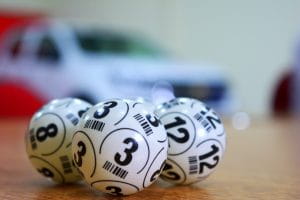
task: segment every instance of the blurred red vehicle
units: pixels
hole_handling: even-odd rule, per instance
[[[162,51],[154,45],[136,36],[111,31],[72,27],[57,21],[45,20],[21,30],[8,33],[0,53],[0,84],[13,84],[19,87],[25,87],[24,91],[32,91],[31,97],[39,97],[43,103],[54,98],[75,97],[94,103],[110,98],[132,98],[143,97],[158,104],[175,96],[192,97],[199,99],[223,113],[231,111],[233,99],[224,74],[215,66],[208,64],[192,64],[168,57],[161,53]]]
[[[0,84],[0,95],[1,93],[0,104],[2,105],[0,111],[0,116],[12,116],[29,115],[45,102],[40,97],[36,96],[29,90],[17,84],[8,83],[6,84]],[[6,34],[12,30],[17,29],[15,28],[21,29],[31,25],[38,21],[45,19],[46,17],[44,14],[36,12],[22,11],[17,10],[13,11],[8,9],[1,9],[0,12],[0,49],[5,42]],[[26,107],[24,104],[20,104],[19,100],[26,101]]]

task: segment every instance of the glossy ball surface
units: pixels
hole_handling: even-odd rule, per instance
[[[164,127],[154,114],[153,109],[146,104],[136,101],[121,99],[114,99],[99,103],[91,108],[85,113],[73,138],[72,143],[73,160],[79,170],[87,183],[100,191],[114,195],[127,195],[135,193],[144,189],[156,180],[161,172],[167,157],[167,136]]]
[[[198,100],[189,98],[177,98],[157,106],[155,112],[165,127],[167,132],[169,144],[168,155],[168,159],[161,175],[161,178],[169,182],[177,184],[191,184],[203,180],[215,170],[215,168],[220,162],[225,150],[226,140],[226,134],[222,123],[220,119],[214,111]]]
[[[31,119],[25,139],[26,145],[26,149],[29,159],[38,172],[48,178],[58,183],[73,182],[82,179],[72,162],[71,141],[74,133],[79,122],[80,117],[91,105],[84,101],[78,99],[68,98],[58,99],[54,100],[42,107],[39,111],[35,113]]]

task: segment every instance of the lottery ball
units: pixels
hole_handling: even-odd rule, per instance
[[[32,117],[25,137],[26,149],[29,159],[38,172],[41,174],[57,183],[72,182],[79,180],[81,177],[72,162],[71,143],[75,128],[79,124],[80,118],[87,109],[92,106],[88,103],[79,99],[67,98],[54,100],[43,107],[37,112]]]
[[[216,113],[210,108],[198,100],[189,98],[177,98],[168,102],[161,104],[156,108],[155,112],[166,128],[169,144],[168,153],[168,157],[166,164],[162,173],[161,178],[169,182],[177,184],[191,184],[202,180],[212,173],[221,160],[225,149],[226,136],[222,122]]]
[[[156,180],[161,172],[167,157],[167,136],[163,125],[154,114],[152,108],[146,104],[137,101],[122,99],[114,99],[102,102],[90,108],[82,119],[73,137],[72,144],[73,159],[75,164],[88,184],[100,191],[114,195],[127,195],[135,193],[144,189]]]

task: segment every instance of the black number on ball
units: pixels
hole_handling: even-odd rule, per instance
[[[188,141],[189,139],[189,133],[187,129],[185,128],[178,128],[177,130],[181,135],[181,137],[179,137],[173,134],[168,131],[167,132],[168,137],[172,139],[178,143],[184,143]],[[165,125],[165,129],[168,129],[166,130],[176,127],[181,126],[186,124],[186,121],[184,120],[180,117],[175,117],[175,122],[171,122],[171,123]]]
[[[216,162],[212,164],[211,164],[207,162],[200,162],[199,167],[199,172],[200,174],[204,172],[204,167],[208,167],[206,168],[211,169],[213,168],[218,164],[219,160],[219,156],[215,156],[214,155],[219,152],[219,148],[215,145],[211,145],[212,150],[209,152],[200,156],[199,157],[199,161],[204,160],[212,156],[214,156],[212,159]]]
[[[77,145],[79,149],[75,155],[74,153],[74,160],[77,166],[77,167],[81,167],[82,165],[82,158],[86,153],[86,148],[85,144],[81,141],[80,140],[77,144]]]
[[[163,170],[164,172],[164,174],[161,174],[161,177],[166,179],[173,180],[175,181],[180,180],[180,175],[173,171],[171,170],[173,170],[173,166],[167,163],[166,163]]]
[[[217,127],[216,124],[220,124],[218,125],[222,124],[221,120],[214,111],[210,112],[212,113],[213,116],[210,115],[206,116],[206,118],[214,129],[218,128]],[[211,111],[211,108],[207,106],[206,105],[205,110],[202,110],[201,113],[203,113],[205,115],[210,111]]]
[[[124,159],[122,161],[121,159],[121,155],[120,153],[116,153],[114,158],[116,162],[120,165],[124,166],[129,164],[131,162],[132,158],[132,152],[133,154],[136,150],[137,152],[138,147],[138,143],[132,138],[127,138],[122,142],[126,144],[131,144],[131,147],[129,148],[125,148],[124,152],[126,155]]]
[[[117,106],[117,102],[113,101],[109,101],[104,103],[105,106],[103,106],[103,110],[102,112],[96,111],[94,114],[94,118],[99,119],[103,118],[109,114],[110,109],[116,106]]]
[[[105,189],[108,191],[110,191],[110,194],[118,196],[122,196],[124,194],[120,193],[122,192],[121,188],[114,186],[107,186]]]
[[[45,127],[42,127],[38,128],[36,133],[36,137],[39,142],[42,142],[46,140],[48,136],[52,138],[56,136],[58,132],[58,129],[56,125],[52,123]]]
[[[150,116],[152,115],[148,114],[147,113],[146,118],[151,125],[155,127],[158,127],[160,123],[160,119],[159,121],[155,116]]]

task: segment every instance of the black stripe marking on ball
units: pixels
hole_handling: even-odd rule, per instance
[[[97,120],[89,119],[89,121],[88,119],[84,125],[84,128],[86,128],[102,132],[105,126],[105,123],[101,121]]]
[[[128,171],[127,171],[108,161],[106,161],[102,168],[111,173],[123,179],[125,179],[128,174]]]
[[[153,131],[150,125],[150,123],[148,123],[148,122],[142,115],[138,113],[139,114],[134,115],[133,117],[138,121],[140,125],[143,129],[146,135],[149,136],[154,133],[153,132]]]

